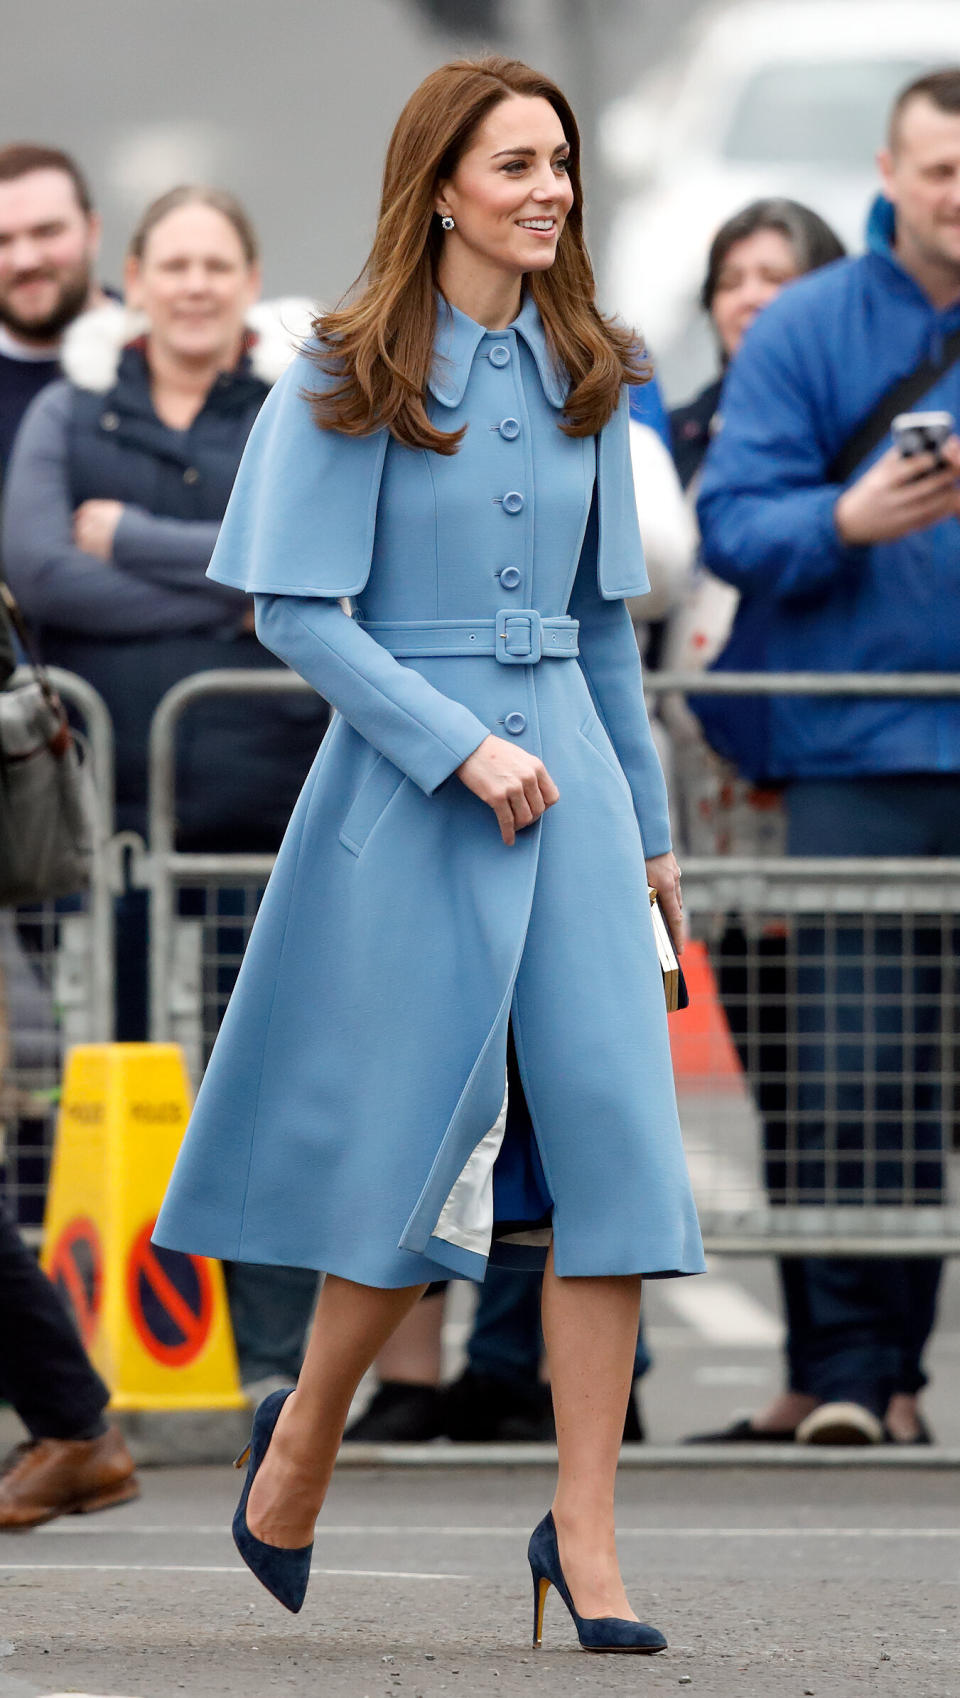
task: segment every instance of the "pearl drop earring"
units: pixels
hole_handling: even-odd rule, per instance
[[[455,222],[452,216],[448,214],[441,216],[441,226],[445,231],[449,231],[455,228]]]

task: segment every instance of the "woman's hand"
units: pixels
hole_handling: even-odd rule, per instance
[[[511,846],[515,843],[516,832],[534,823],[559,797],[559,792],[542,762],[522,748],[490,734],[456,770],[462,783],[495,811],[504,843]]]
[[[681,872],[672,851],[646,860],[646,871],[648,882],[657,892],[661,907],[671,935],[677,955],[681,955],[686,939],[686,928],[682,908],[681,885]]]
[[[124,510],[124,504],[118,501],[94,499],[82,503],[75,511],[73,521],[73,541],[79,549],[108,563],[112,560],[113,546],[116,531]]]

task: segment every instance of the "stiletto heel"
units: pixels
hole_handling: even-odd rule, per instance
[[[276,1547],[260,1540],[250,1532],[246,1519],[246,1507],[251,1485],[267,1451],[283,1404],[290,1392],[274,1392],[260,1404],[254,1416],[250,1442],[233,1465],[238,1468],[248,1463],[247,1475],[232,1525],[233,1538],[239,1553],[253,1574],[277,1600],[294,1614],[302,1607],[308,1583],[313,1544],[297,1548]]]
[[[627,1652],[652,1654],[667,1648],[667,1641],[660,1631],[647,1624],[614,1617],[584,1618],[577,1613],[561,1568],[555,1524],[550,1511],[531,1536],[527,1552],[534,1583],[534,1623],[533,1646],[537,1649],[541,1645],[544,1604],[551,1583],[557,1589],[574,1622],[582,1648],[594,1652]]]
[[[534,1593],[534,1613],[533,1648],[540,1648],[542,1641],[542,1630],[544,1607],[547,1593],[550,1586],[550,1580],[544,1576],[538,1576],[535,1570],[533,1575]]]

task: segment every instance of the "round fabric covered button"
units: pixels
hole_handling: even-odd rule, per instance
[[[524,504],[524,498],[522,494],[515,491],[510,491],[503,498],[502,504],[505,512],[512,514],[517,514],[522,511]]]
[[[501,344],[495,344],[491,349],[488,356],[490,363],[497,367],[504,367],[509,363],[511,356],[509,347]]]
[[[200,474],[196,467],[187,467],[183,474],[183,479],[184,483],[191,486],[197,484],[200,479]]]
[[[504,439],[512,441],[517,438],[520,432],[520,426],[519,421],[511,417],[507,417],[501,421],[499,428],[499,432]]]
[[[100,422],[103,429],[107,431],[114,431],[118,429],[120,424],[120,419],[117,413],[112,411],[106,411],[101,417]]]
[[[525,715],[520,712],[512,712],[507,714],[504,721],[505,729],[513,735],[519,735],[525,730],[527,722]]]
[[[509,590],[517,589],[521,581],[521,572],[514,566],[509,566],[502,569],[498,575],[502,587]]]

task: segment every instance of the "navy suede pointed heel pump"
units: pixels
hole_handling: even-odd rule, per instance
[[[256,1538],[247,1527],[246,1507],[251,1485],[267,1451],[281,1410],[289,1391],[271,1393],[258,1407],[253,1422],[250,1441],[234,1464],[238,1469],[248,1462],[247,1475],[232,1525],[233,1538],[240,1555],[255,1576],[273,1596],[291,1612],[296,1613],[301,1609],[307,1589],[313,1545],[296,1548],[275,1547]]]
[[[548,1513],[531,1535],[528,1551],[534,1586],[534,1615],[533,1648],[541,1646],[545,1598],[551,1584],[556,1588],[567,1607],[576,1627],[581,1647],[590,1652],[655,1653],[667,1648],[667,1640],[658,1630],[644,1623],[614,1617],[584,1618],[577,1614],[561,1568],[553,1513]]]

